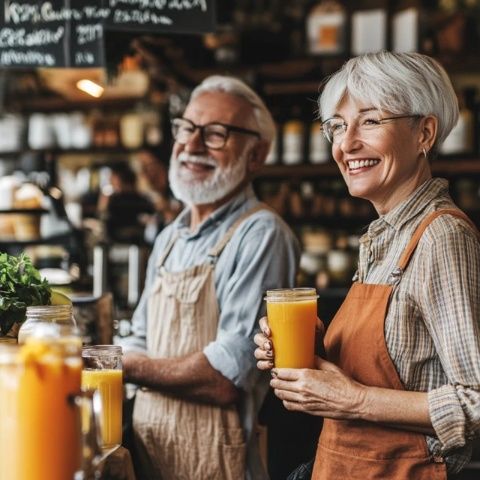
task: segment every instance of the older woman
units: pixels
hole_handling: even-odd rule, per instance
[[[446,73],[436,61],[424,55],[381,52],[350,59],[326,84],[319,103],[324,133],[332,144],[333,155],[352,196],[369,199],[379,215],[361,239],[357,274],[348,296],[329,327],[324,339],[327,360],[317,358],[316,369],[273,369],[271,386],[287,408],[325,417],[313,471],[314,480],[350,479],[439,480],[460,471],[470,458],[472,438],[480,433],[480,352],[479,323],[480,246],[477,230],[449,197],[447,181],[432,176],[429,162],[456,122],[458,115],[457,99]],[[265,370],[274,367],[274,357],[267,320],[260,321],[262,332],[256,335],[258,367]]]

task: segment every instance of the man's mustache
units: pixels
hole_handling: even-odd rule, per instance
[[[208,156],[200,155],[192,155],[185,152],[182,152],[177,156],[176,161],[179,163],[186,162],[199,164],[214,167],[218,167],[218,162],[214,159]]]

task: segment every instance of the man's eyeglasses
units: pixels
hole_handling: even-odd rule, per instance
[[[217,150],[222,149],[225,145],[231,132],[255,136],[260,139],[260,133],[252,130],[217,122],[211,123],[204,125],[197,125],[188,119],[180,118],[176,118],[172,120],[172,134],[175,141],[183,145],[186,145],[196,130],[199,129],[202,141],[205,146],[210,149]]]
[[[400,115],[383,118],[378,118],[367,115],[363,117],[359,117],[355,122],[357,125],[357,130],[358,136],[364,139],[373,133],[382,125],[388,122],[404,118],[421,118],[423,115],[415,115]],[[322,122],[322,131],[329,142],[336,144],[341,143],[349,126],[342,118],[333,117]]]

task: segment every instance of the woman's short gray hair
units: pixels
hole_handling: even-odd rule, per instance
[[[272,115],[261,98],[245,83],[238,78],[227,76],[214,75],[206,78],[193,90],[190,99],[191,100],[203,93],[212,92],[222,92],[237,96],[247,101],[252,106],[253,112],[252,127],[256,128],[260,132],[261,138],[271,143],[275,135],[275,124]]]
[[[432,149],[436,152],[457,122],[459,113],[458,100],[447,73],[439,63],[430,57],[419,53],[395,53],[382,51],[352,58],[344,64],[342,68],[329,78],[319,100],[319,112],[322,120],[331,117],[346,94],[358,101],[367,103],[373,107],[394,114],[431,115],[436,117],[438,121],[437,137]]]

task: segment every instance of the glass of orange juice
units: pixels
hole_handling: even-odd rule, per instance
[[[22,346],[1,347],[0,355],[0,480],[34,480],[38,479],[61,480],[72,479],[83,469],[84,461],[93,461],[100,456],[94,457],[100,450],[99,446],[89,442],[88,450],[92,452],[91,458],[84,457],[80,424],[80,404],[88,406],[80,390],[82,362],[81,357],[81,340],[75,329],[58,325],[39,322]]]
[[[267,290],[266,297],[268,323],[271,330],[271,339],[273,344],[275,361],[275,367],[286,368],[314,368],[315,333],[317,314],[317,296],[315,288],[287,288],[281,289]]]
[[[82,388],[89,390],[98,390],[100,394],[102,405],[101,427],[103,448],[105,450],[111,450],[121,445],[122,439],[122,415],[123,393],[122,356],[122,350],[120,346],[110,345],[98,345],[92,346],[84,347],[82,351],[83,364],[82,377]]]

